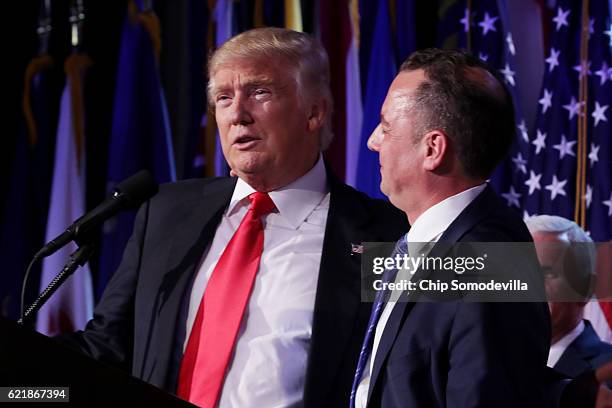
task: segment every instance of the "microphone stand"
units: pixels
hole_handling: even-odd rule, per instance
[[[67,278],[71,276],[78,267],[84,265],[94,253],[94,245],[91,243],[86,243],[81,246],[71,255],[69,260],[62,270],[49,284],[45,289],[27,309],[18,321],[18,324],[23,325],[25,321],[41,308],[44,304],[62,284]]]

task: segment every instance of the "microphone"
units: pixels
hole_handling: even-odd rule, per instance
[[[73,240],[80,244],[89,240],[93,231],[104,222],[118,213],[123,210],[137,209],[144,202],[156,194],[158,190],[158,186],[153,179],[150,173],[145,170],[141,171],[124,180],[116,185],[111,196],[95,208],[75,221],[61,234],[46,244],[34,257],[36,259],[49,256]]]

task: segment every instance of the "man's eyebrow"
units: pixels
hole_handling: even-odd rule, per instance
[[[275,81],[274,81],[270,78],[262,77],[264,78],[257,78],[249,79],[244,83],[245,87],[267,86],[275,85]]]
[[[272,86],[276,87],[276,82],[272,78],[266,77],[254,77],[250,78],[246,78],[243,82],[241,86],[243,88],[252,88],[262,86]],[[223,92],[229,89],[232,89],[232,85],[226,84],[221,84],[213,87],[212,90],[212,94],[216,93]]]
[[[383,114],[381,114],[380,117],[380,124],[383,126],[388,126],[389,124],[385,119]]]

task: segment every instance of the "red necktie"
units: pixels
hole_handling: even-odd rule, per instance
[[[248,197],[251,202],[247,213],[222,254],[209,280],[202,300],[200,304],[180,367],[177,395],[201,407],[213,408],[218,401],[229,361],[233,350],[245,307],[248,301],[259,265],[264,243],[264,235],[263,226],[260,218],[274,210],[275,206],[267,193],[255,192]]]

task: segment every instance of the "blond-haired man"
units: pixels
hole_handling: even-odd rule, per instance
[[[327,56],[320,44],[308,35],[279,28],[263,28],[242,33],[222,45],[210,58],[208,96],[217,123],[224,155],[236,177],[186,181],[160,187],[160,193],[142,207],[122,261],[85,331],[72,336],[72,342],[94,357],[129,369],[134,375],[203,407],[336,407],[348,405],[352,376],[371,305],[360,302],[360,254],[353,248],[363,241],[392,241],[408,228],[405,217],[386,202],[373,200],[340,182],[326,169],[320,152],[331,142],[329,123],[332,107]]]

